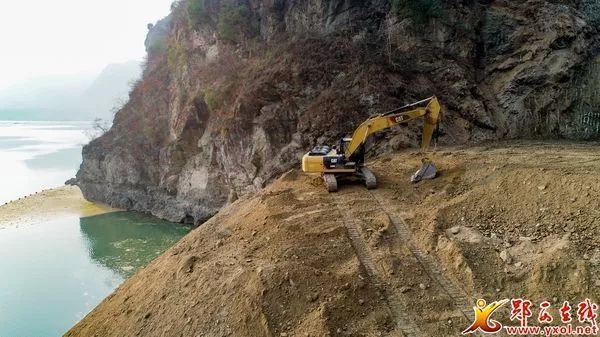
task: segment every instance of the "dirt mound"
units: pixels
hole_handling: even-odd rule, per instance
[[[600,251],[596,248],[600,185],[594,177],[600,166],[600,157],[592,145],[542,144],[512,144],[497,148],[447,149],[432,155],[442,172],[438,179],[411,185],[408,179],[421,160],[417,154],[389,155],[371,164],[381,183],[376,191],[368,191],[360,185],[343,185],[339,193],[331,195],[326,192],[319,179],[291,171],[255,196],[243,198],[230,205],[128,281],[69,332],[68,336],[455,336],[467,327],[475,297],[497,299],[524,296],[534,300],[577,300],[587,297],[599,299],[598,287],[592,277],[598,270]]]

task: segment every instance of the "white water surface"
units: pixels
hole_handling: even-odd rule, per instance
[[[28,122],[0,121],[0,205],[45,189],[62,186],[66,180],[74,177],[81,163],[81,152],[83,145],[89,142],[88,134],[91,128],[91,122]]]

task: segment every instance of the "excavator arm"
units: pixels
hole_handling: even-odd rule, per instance
[[[421,145],[421,152],[427,151],[435,129],[439,121],[441,108],[438,100],[435,96],[394,110],[384,114],[378,115],[370,118],[361,124],[354,132],[351,141],[345,150],[345,154],[346,158],[352,158],[361,148],[366,142],[369,136],[376,132],[384,130],[398,124],[403,124],[418,118],[424,117],[424,126]]]

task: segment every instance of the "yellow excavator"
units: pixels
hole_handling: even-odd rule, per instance
[[[351,138],[345,138],[341,139],[339,146],[317,146],[304,156],[302,160],[302,168],[305,173],[321,173],[326,186],[329,192],[336,192],[338,188],[338,178],[351,177],[361,179],[369,190],[377,187],[376,177],[364,163],[365,151],[365,145],[368,137],[374,133],[391,127],[398,124],[403,124],[422,117],[424,118],[424,125],[420,152],[424,153],[429,147],[435,130],[439,125],[441,106],[436,96],[401,107],[388,112],[370,117],[355,130]],[[412,176],[411,181],[416,182],[426,179],[434,179],[437,174],[437,169],[433,163],[427,159],[423,159],[423,166]]]

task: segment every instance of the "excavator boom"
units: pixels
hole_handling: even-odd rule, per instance
[[[404,124],[421,117],[424,117],[424,126],[421,145],[421,151],[426,151],[430,144],[435,128],[439,121],[441,107],[436,97],[432,97],[425,100],[420,101],[386,113],[372,117],[361,124],[354,132],[350,143],[345,152],[346,158],[352,158],[357,151],[364,145],[370,135],[398,124]]]

